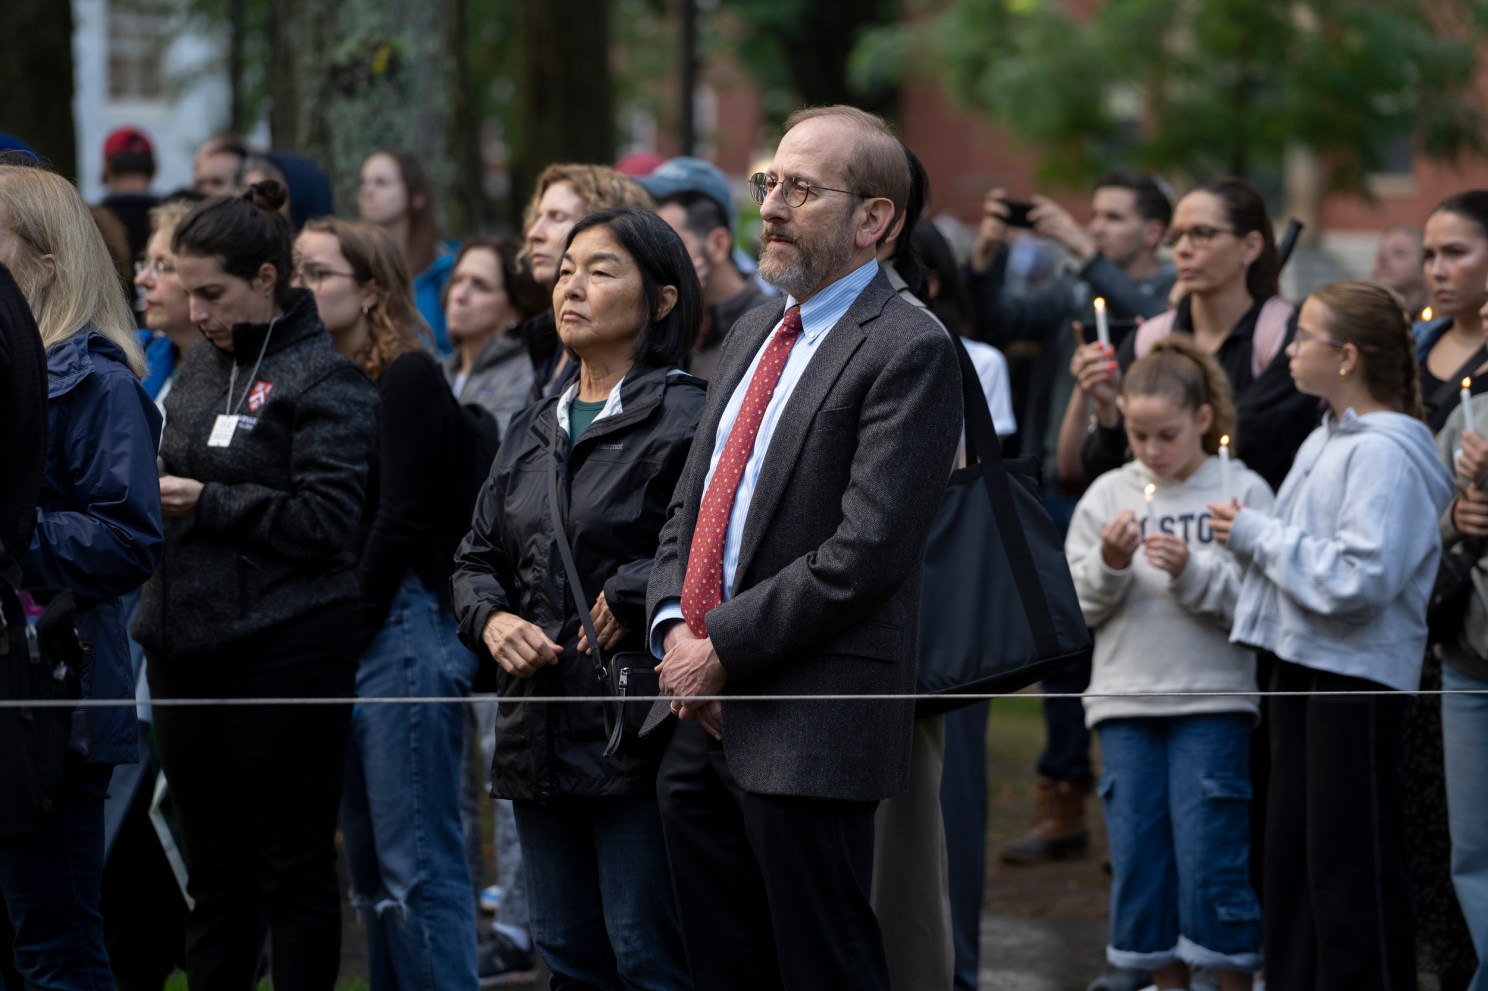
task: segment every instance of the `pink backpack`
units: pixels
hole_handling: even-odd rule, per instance
[[[1257,379],[1274,359],[1284,344],[1287,327],[1294,310],[1293,306],[1279,297],[1272,297],[1265,302],[1258,317],[1252,340],[1252,376]],[[1134,347],[1136,359],[1140,359],[1150,352],[1154,344],[1171,333],[1176,314],[1172,309],[1142,323],[1136,332]]]

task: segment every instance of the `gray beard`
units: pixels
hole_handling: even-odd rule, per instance
[[[786,260],[766,248],[762,252],[759,264],[759,274],[765,281],[793,298],[800,299],[819,289],[828,278],[851,262],[853,247],[850,239],[840,237],[819,245],[795,243],[797,254],[794,260]]]

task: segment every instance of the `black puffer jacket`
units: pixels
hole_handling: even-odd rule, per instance
[[[647,583],[669,500],[689,451],[705,398],[705,384],[677,369],[636,368],[621,386],[620,412],[597,420],[582,434],[570,457],[564,433],[557,453],[560,495],[566,499],[565,521],[590,608],[601,591],[629,635],[612,652],[646,649],[645,604]],[[511,611],[540,627],[565,649],[558,662],[526,680],[499,673],[498,692],[504,698],[563,695],[591,696],[599,693],[592,659],[574,650],[582,627],[557,548],[549,516],[548,474],[558,398],[552,398],[516,413],[477,504],[470,532],[457,553],[452,592],[464,643],[489,660],[480,636],[493,611]],[[608,796],[652,793],[665,733],[654,734],[606,760],[603,703],[519,704],[502,702],[498,715],[492,791],[496,796],[549,802],[561,796]]]
[[[329,605],[358,600],[353,544],[378,433],[379,397],[375,386],[362,370],[335,350],[307,291],[297,290],[292,304],[269,333],[268,324],[234,326],[232,353],[201,343],[189,350],[169,399],[161,455],[165,472],[205,483],[193,516],[166,519],[164,563],[144,588],[133,635],[165,667],[175,655],[200,653],[240,641]],[[225,411],[231,370],[235,361],[238,368],[232,401],[235,407],[247,389],[240,413],[255,420],[251,430],[240,427],[227,447],[208,446],[214,422]],[[268,335],[268,343],[256,375],[252,371]]]

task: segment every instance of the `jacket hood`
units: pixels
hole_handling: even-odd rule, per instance
[[[308,220],[333,214],[333,188],[326,172],[309,159],[301,155],[279,151],[271,151],[265,155],[283,174],[288,187],[291,222],[297,234]]]
[[[620,386],[619,412],[595,420],[579,442],[584,443],[615,428],[622,427],[645,418],[660,404],[667,389],[680,386],[706,391],[708,383],[676,367],[638,364],[626,376]],[[532,421],[531,428],[538,437],[546,439],[550,437],[559,404],[562,400],[562,392],[537,404]]]
[[[1331,434],[1345,435],[1373,433],[1387,436],[1403,450],[1426,484],[1436,505],[1443,506],[1450,502],[1454,491],[1454,482],[1441,461],[1433,436],[1425,424],[1411,416],[1394,412],[1379,412],[1360,416],[1350,407],[1340,419],[1330,414],[1323,423]]]
[[[90,328],[85,328],[67,339],[52,346],[46,352],[48,375],[48,398],[55,398],[73,389],[93,371],[93,363],[89,356],[90,351],[111,359],[128,368],[128,359],[123,350],[108,339]]]

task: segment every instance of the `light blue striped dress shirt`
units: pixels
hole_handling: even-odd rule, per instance
[[[816,293],[801,305],[802,335],[794,345],[766,409],[753,448],[736,491],[725,538],[722,601],[730,599],[752,496],[775,428],[793,392],[819,347],[879,271],[877,260],[870,261]],[[703,491],[711,482],[756,369],[783,318],[765,339],[722,413]],[[664,655],[658,629],[667,622],[682,618],[680,599],[667,600],[658,609],[651,627],[650,646],[657,657]],[[787,297],[786,310],[797,304],[794,297]]]

